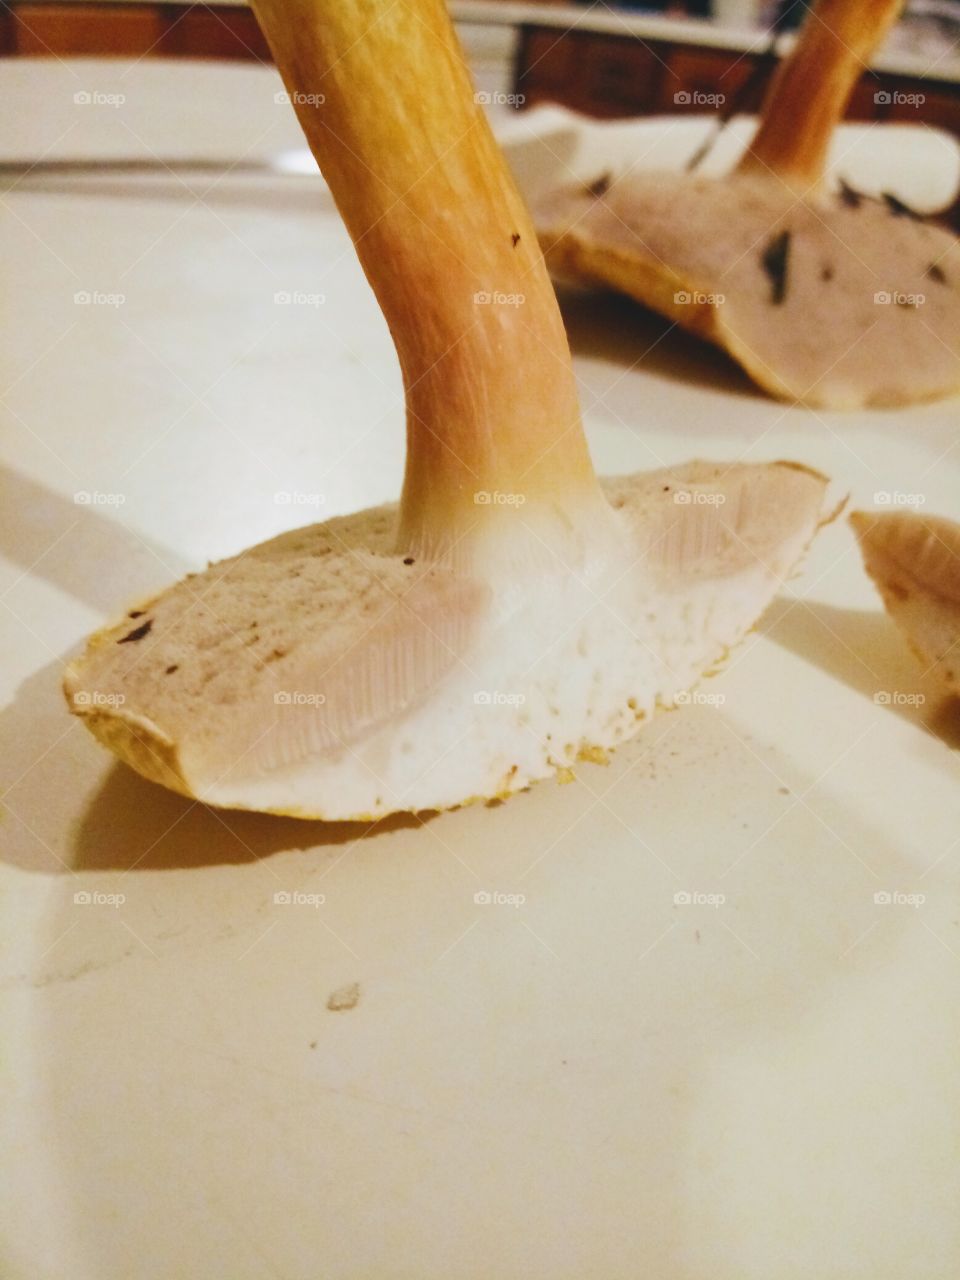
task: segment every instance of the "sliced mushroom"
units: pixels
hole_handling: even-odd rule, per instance
[[[531,224],[478,107],[442,0],[375,0],[320,7],[316,0],[258,0],[258,13],[309,140],[333,191],[396,342],[406,389],[408,452],[402,501],[282,535],[176,585],[139,608],[136,639],[129,618],[100,632],[65,675],[69,706],[105,744],[147,777],[215,804],[330,818],[375,818],[393,811],[450,807],[478,797],[504,796],[624,740],[657,705],[669,705],[744,636],[795,566],[825,516],[823,476],[792,463],[726,466],[695,462],[669,472],[598,482],[587,451],[562,321]]]
[[[881,594],[885,607],[926,669],[936,674],[949,690],[960,693],[960,524],[944,518],[905,511],[888,512],[855,512],[849,517],[857,535],[865,567]]]
[[[762,388],[784,399],[830,408],[901,404],[944,396],[960,388],[960,246],[950,233],[923,220],[893,195],[873,200],[843,185],[839,193],[826,193],[822,183],[828,143],[866,61],[896,18],[903,0],[823,0],[809,15],[798,42],[777,70],[754,141],[734,172],[722,178],[677,173],[625,175],[600,192],[590,187],[560,192],[543,202],[537,212],[538,229],[549,266],[559,276],[619,289],[727,350]]]

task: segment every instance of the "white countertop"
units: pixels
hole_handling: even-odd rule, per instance
[[[0,1159],[8,1189],[0,1207],[3,1280],[584,1280],[957,1280],[959,799],[956,715],[943,708],[882,611],[842,522],[823,532],[801,577],[707,690],[717,697],[658,719],[606,766],[583,765],[573,785],[544,784],[504,805],[362,829],[211,811],[160,790],[115,763],[65,711],[58,685],[63,661],[117,608],[187,570],[317,515],[274,500],[279,491],[321,492],[325,517],[392,497],[400,486],[403,430],[400,379],[388,334],[320,177],[161,170],[153,175],[9,177],[2,207],[7,298],[0,501],[0,937]],[[864,506],[881,493],[920,494],[927,509],[960,518],[957,403],[893,412],[820,414],[767,401],[726,360],[624,302],[579,296],[565,303],[592,452],[603,473],[651,468],[692,456],[801,459],[828,472]],[[298,133],[269,67],[19,61],[2,63],[1,156],[259,157],[297,145]],[[525,896],[521,907],[476,904],[482,890]],[[276,293],[323,295],[316,305],[276,305]],[[876,902],[881,893],[923,895],[921,905]],[[683,892],[723,897],[719,906],[676,901]]]

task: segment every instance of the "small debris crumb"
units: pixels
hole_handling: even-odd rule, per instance
[[[359,1001],[361,992],[359,983],[354,982],[337,989],[329,996],[326,1006],[328,1010],[337,1012],[350,1010],[356,1007]]]

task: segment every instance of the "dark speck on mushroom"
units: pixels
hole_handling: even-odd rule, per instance
[[[604,195],[611,185],[612,175],[608,170],[586,185],[585,189],[586,193],[596,197]]]
[[[167,666],[165,670],[165,674],[168,675],[175,673],[179,668],[179,664],[172,664]]]
[[[923,215],[908,205],[893,193],[889,192],[881,192],[882,198],[893,217],[906,217],[918,221],[924,221]]]
[[[937,283],[944,284],[947,282],[945,273],[942,268],[935,262],[928,265],[925,275]]]
[[[520,241],[521,237],[519,233],[513,233],[511,237],[514,249]]]
[[[841,179],[840,184],[839,197],[841,201],[846,207],[855,209],[860,207],[863,199],[863,195],[848,184],[845,180]]]
[[[149,633],[153,624],[153,619],[147,619],[147,621],[134,629],[126,635],[120,638],[116,643],[120,644],[139,641]]]
[[[764,249],[761,260],[762,266],[771,283],[771,302],[775,305],[783,304],[787,289],[787,273],[791,234],[789,230],[785,230],[772,238]]]
[[[414,557],[405,557],[402,564],[409,566],[415,563]]]

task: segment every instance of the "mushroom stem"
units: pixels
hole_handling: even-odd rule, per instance
[[[904,0],[822,0],[810,9],[796,43],[775,72],[762,112],[759,129],[740,164],[741,171],[769,171],[792,183],[806,187],[818,185],[823,175],[831,136],[846,109],[856,83],[902,9]]]
[[[476,528],[513,518],[521,504],[528,520],[538,508],[582,532],[605,507],[582,430],[568,343],[532,223],[486,122],[443,0],[254,0],[254,7],[313,152],[332,192],[389,325],[398,352],[406,398],[407,456],[399,529],[400,547],[439,557]]]

